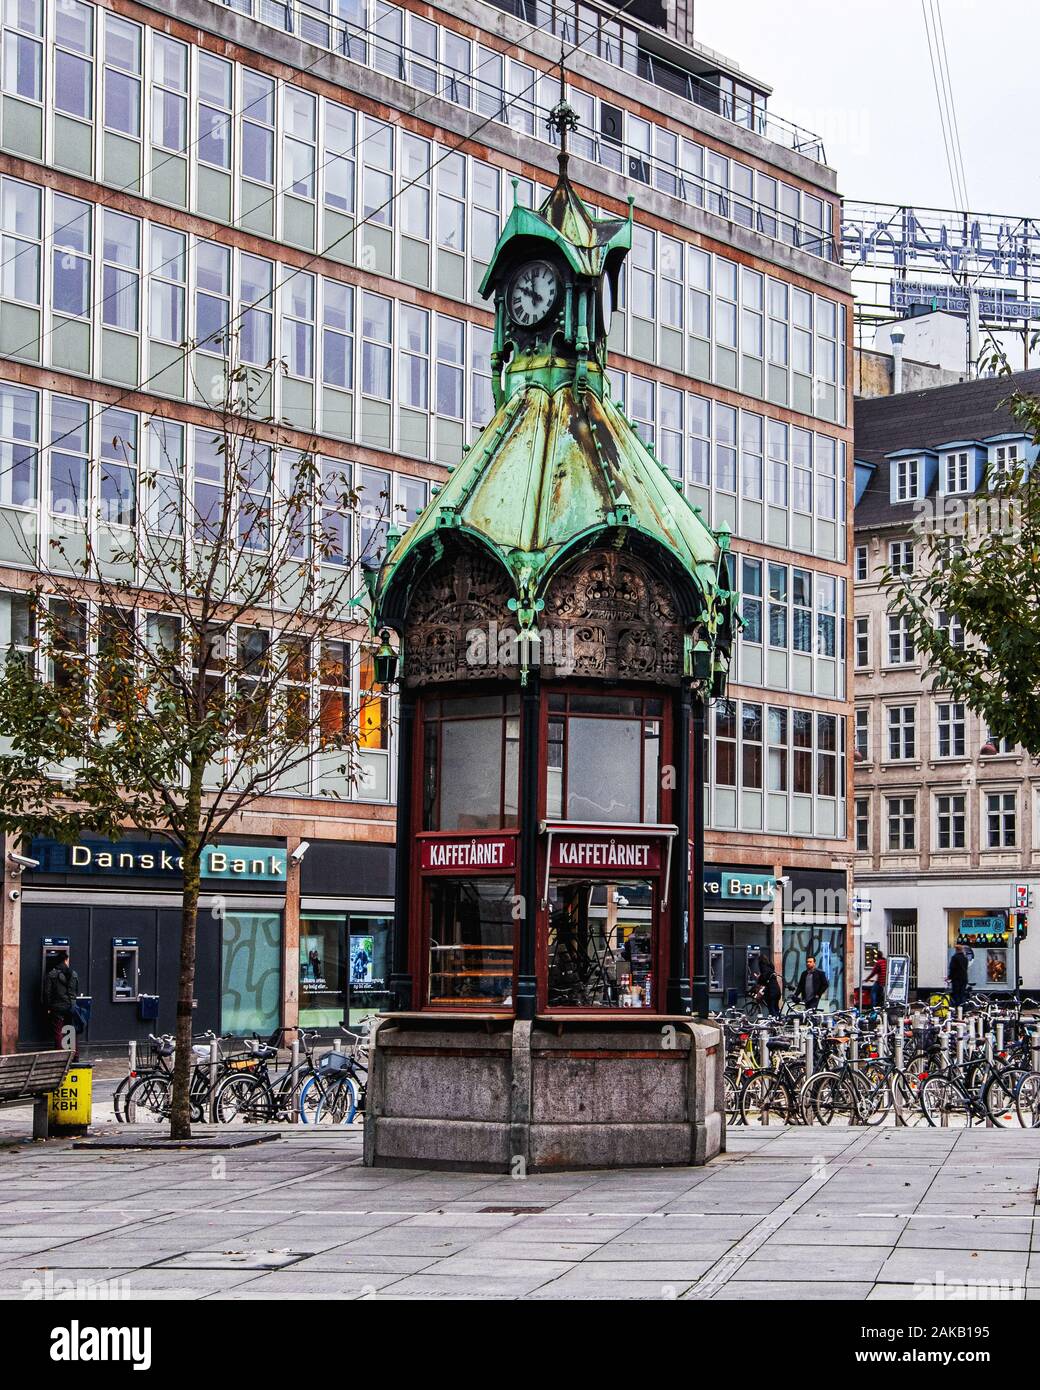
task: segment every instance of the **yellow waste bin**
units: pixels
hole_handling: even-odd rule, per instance
[[[49,1095],[48,1116],[51,1132],[63,1135],[84,1132],[90,1124],[92,1111],[92,1068],[90,1064],[74,1063],[67,1073],[60,1087]]]

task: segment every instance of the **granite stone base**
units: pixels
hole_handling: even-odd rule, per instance
[[[491,1018],[469,1019],[390,1015],[379,1020],[372,1036],[364,1134],[365,1165],[481,1171],[520,1174],[539,1171],[704,1164],[725,1148],[724,1053],[720,1029],[685,1018],[622,1021],[572,1020],[523,1022]]]

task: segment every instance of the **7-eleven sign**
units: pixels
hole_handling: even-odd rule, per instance
[[[1026,884],[1015,884],[1013,892],[1012,907],[1021,910],[1029,908],[1032,904],[1032,891],[1030,885]]]

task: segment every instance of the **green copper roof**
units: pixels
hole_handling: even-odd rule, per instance
[[[519,624],[532,623],[549,580],[562,562],[586,548],[625,544],[638,549],[671,578],[690,626],[702,622],[720,669],[727,661],[735,607],[723,559],[729,535],[715,536],[662,467],[605,388],[607,322],[602,300],[603,280],[614,276],[631,242],[631,218],[594,218],[567,180],[566,132],[571,126],[566,107],[557,108],[563,140],[560,180],[538,212],[514,205],[481,290],[496,300],[495,348],[491,358],[497,413],[404,537],[391,530],[388,550],[374,592],[374,624],[401,627],[413,585],[452,537],[468,539],[493,554],[513,579]],[[515,270],[532,256],[547,258],[559,268],[559,300],[540,322],[516,323],[510,318],[505,291]]]
[[[385,595],[410,553],[434,537],[445,540],[445,527],[464,533],[491,550],[512,573],[531,566],[543,583],[551,567],[563,556],[607,532],[626,528],[662,550],[661,563],[673,561],[704,590],[713,585],[720,551],[717,541],[614,403],[591,390],[579,398],[569,383],[551,390],[538,383],[523,385],[505,401],[477,442],[385,562],[378,591]]]

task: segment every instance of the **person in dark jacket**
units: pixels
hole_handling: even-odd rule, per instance
[[[815,957],[809,956],[806,963],[806,968],[801,975],[794,996],[795,1002],[803,1001],[807,1009],[818,1009],[828,988],[829,982],[825,973],[817,967]]]
[[[780,1006],[782,998],[782,984],[767,951],[760,951],[758,961],[758,973],[756,979],[756,996],[767,1009],[771,1017],[776,1018],[780,1016]]]
[[[57,965],[48,972],[45,982],[44,1001],[49,1013],[57,1050],[64,1048],[63,1035],[65,1027],[72,1025],[75,1040],[73,1061],[78,1061],[78,1025],[79,1017],[76,1002],[79,991],[79,981],[77,973],[70,966],[68,952],[63,952]]]
[[[963,945],[957,944],[949,963],[948,973],[951,990],[952,1003],[954,1007],[964,1006],[968,989],[969,960]]]

